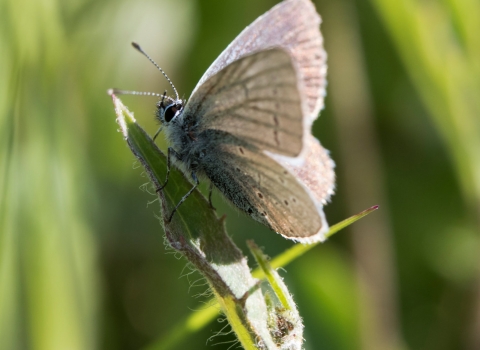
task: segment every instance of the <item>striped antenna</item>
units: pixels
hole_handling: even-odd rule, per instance
[[[164,94],[162,94],[151,92],[144,92],[134,91],[122,90],[114,88],[109,90],[106,92],[110,95],[114,94],[115,95],[134,95],[147,96],[151,96],[162,97],[162,101],[166,98],[172,102],[176,101],[170,97],[166,96],[164,92]]]
[[[172,82],[160,66],[137,44],[138,43],[132,42],[132,46],[150,60],[165,77],[172,87],[175,93],[177,101],[178,99],[179,101],[179,96],[177,91]]]

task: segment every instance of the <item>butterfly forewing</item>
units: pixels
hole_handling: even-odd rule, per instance
[[[211,77],[233,62],[244,56],[273,47],[279,47],[289,52],[297,66],[302,89],[300,92],[307,102],[307,118],[310,123],[316,118],[323,105],[323,99],[325,95],[326,79],[326,54],[323,48],[323,39],[319,30],[320,18],[310,0],[285,0],[260,17],[244,30],[222,53],[209,68],[198,83],[192,95]]]
[[[283,50],[278,48],[255,53],[237,60],[207,80],[195,93],[190,99],[185,108],[184,115],[199,119],[199,131],[210,129],[221,130],[229,133],[255,146],[260,150],[265,150],[287,156],[298,156],[303,146],[304,123],[301,97],[300,97],[296,72],[289,54]]]

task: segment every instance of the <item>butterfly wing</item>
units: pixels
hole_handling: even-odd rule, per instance
[[[299,92],[296,72],[289,54],[283,50],[278,48],[259,52],[242,58],[232,63],[206,81],[190,99],[185,107],[183,114],[187,124],[193,124],[196,119],[200,126],[200,131],[209,129],[222,130],[248,142],[260,150],[265,150],[286,156],[295,157],[301,152],[303,145],[303,136],[307,132],[303,116],[304,110]]]
[[[233,62],[244,56],[274,47],[282,48],[289,53],[297,65],[299,77],[302,81],[302,90],[300,94],[305,97],[307,105],[306,116],[310,124],[317,118],[318,114],[323,107],[323,101],[325,94],[327,68],[326,63],[326,53],[323,48],[323,39],[319,30],[321,20],[310,0],[287,0],[280,3],[267,12],[242,31],[232,43],[222,52],[205,73],[193,91],[192,95],[211,77]]]
[[[203,171],[221,192],[240,209],[248,214],[257,221],[263,224],[287,238],[306,243],[321,240],[326,227],[327,227],[321,205],[317,206],[308,189],[298,180],[296,176],[273,159],[250,144],[223,131],[210,129],[205,131],[204,136],[210,140],[222,140],[222,142],[213,141],[208,148],[207,154],[202,162]]]
[[[311,242],[323,240],[328,227],[323,215],[323,206],[334,191],[334,165],[327,152],[311,134],[311,126],[323,105],[326,82],[326,55],[323,49],[323,40],[319,31],[320,18],[310,0],[286,0],[273,8],[244,30],[227,48],[211,66],[199,82],[186,106],[183,114],[188,124],[197,122],[200,142],[209,151],[202,163],[202,168],[211,181],[238,207],[259,221],[288,238],[303,242]]]
[[[307,106],[299,94],[301,81],[297,79],[297,70],[289,53],[279,47],[245,56],[232,63],[210,78],[199,88],[186,105],[183,114],[186,124],[198,123],[197,147],[205,150],[205,157],[201,159],[200,171],[204,172],[219,190],[239,208],[260,222],[288,238],[304,242],[318,241],[323,238],[323,233],[328,229],[322,209],[322,204],[331,185],[333,176],[332,164],[326,152],[310,134],[309,126],[304,117]],[[304,172],[319,170],[319,166],[325,174],[323,187],[313,181],[322,173],[304,174]],[[305,152],[305,144],[314,153],[308,157],[296,157]]]

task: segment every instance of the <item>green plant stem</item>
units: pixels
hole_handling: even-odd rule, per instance
[[[164,336],[155,341],[151,344],[147,346],[144,350],[167,350],[179,345],[181,341],[185,340],[185,336],[194,332],[204,327],[214,319],[218,314],[218,308],[215,308],[215,303],[206,303],[213,306],[208,308],[196,311],[182,321],[178,322],[176,326]],[[296,244],[271,260],[270,264],[274,269],[284,267],[304,254],[319,244],[319,243],[308,245]],[[336,224],[332,226],[326,236],[328,238],[358,220],[368,215],[379,208],[377,206],[373,206],[365,210]],[[256,278],[265,278],[264,274],[260,268],[256,268],[251,274]]]

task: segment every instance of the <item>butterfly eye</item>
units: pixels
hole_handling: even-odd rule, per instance
[[[165,120],[166,122],[170,122],[175,116],[179,114],[182,108],[182,105],[180,104],[171,104],[165,108],[164,115]]]

